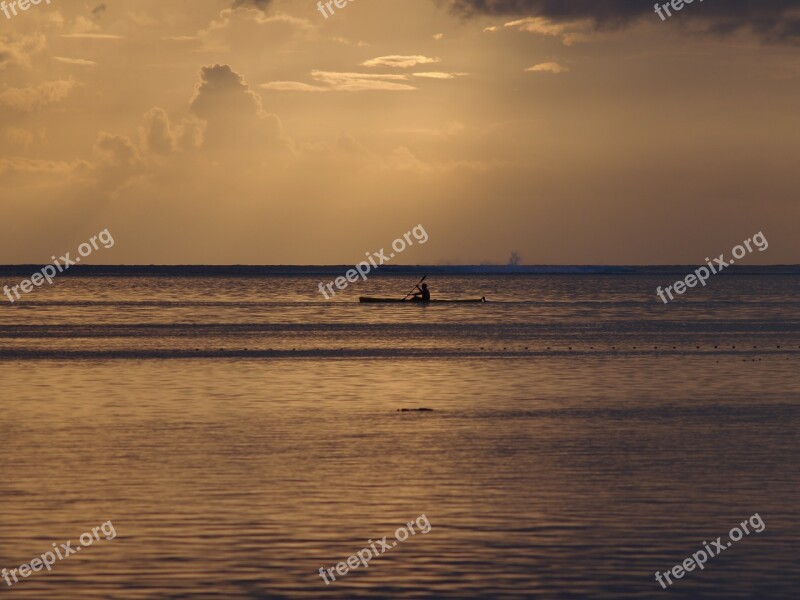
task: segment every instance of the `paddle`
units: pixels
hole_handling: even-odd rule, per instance
[[[417,284],[403,299],[404,301],[410,296],[413,294],[414,290],[418,289],[420,285],[424,282],[427,277],[427,275],[426,275],[422,277],[422,278]]]

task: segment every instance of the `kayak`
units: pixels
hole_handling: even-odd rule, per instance
[[[482,303],[487,301],[484,297],[477,299],[458,299],[446,300],[448,299],[441,300],[419,301],[407,300],[392,298],[368,297],[363,297],[364,296],[358,298],[361,303],[403,303],[414,304],[447,303]]]

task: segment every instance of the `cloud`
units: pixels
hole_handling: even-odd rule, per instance
[[[466,126],[462,122],[456,121],[448,121],[442,127],[428,128],[397,128],[387,129],[386,132],[391,134],[424,136],[433,138],[446,139],[462,133],[466,130]]]
[[[270,6],[272,0],[234,0],[232,6],[233,8],[246,7],[254,7],[264,11]]]
[[[577,20],[587,18],[595,19],[599,22],[614,21],[628,21],[652,10],[651,5],[637,0],[439,0],[456,12],[472,16],[479,15],[532,15],[560,20]]]
[[[6,175],[10,173],[35,175],[50,174],[59,176],[61,178],[70,174],[74,171],[80,168],[85,168],[89,164],[85,161],[77,160],[69,162],[65,161],[56,161],[36,159],[14,158],[2,158],[0,161],[0,175]]]
[[[263,111],[261,99],[256,93],[251,91],[241,75],[232,70],[230,66],[222,64],[214,64],[202,68],[200,74],[201,81],[196,87],[195,94],[191,101],[191,107],[193,111],[203,118],[212,118],[219,113],[243,115],[248,117],[260,115]]]
[[[89,33],[74,33],[70,34],[63,34],[59,37],[65,38],[80,39],[105,40],[113,40],[124,39],[123,36],[115,35],[111,34]]]
[[[34,135],[29,131],[22,129],[13,127],[9,127],[4,132],[4,140],[10,145],[23,151],[27,151],[34,143]]]
[[[46,36],[42,32],[28,36],[6,35],[0,35],[0,70],[12,65],[27,67],[31,67],[31,57],[35,54],[41,53],[47,46]]]
[[[565,30],[566,26],[544,18],[537,17],[535,18],[527,18],[511,21],[504,24],[505,27],[515,27],[522,31],[538,33],[543,35],[558,36],[562,35]]]
[[[419,55],[411,56],[393,55],[374,58],[361,63],[361,66],[371,67],[380,66],[386,67],[407,68],[418,65],[442,62],[440,58],[431,58]]]
[[[262,84],[260,88],[279,91],[320,92],[344,91],[349,92],[374,91],[402,91],[417,90],[414,86],[404,83],[397,83],[403,81],[408,81],[411,76],[403,74],[377,74],[367,73],[333,72],[315,70],[311,72],[311,77],[320,85],[288,81],[279,81]]]
[[[173,125],[167,112],[163,108],[155,107],[144,114],[145,124],[139,128],[139,135],[141,142],[141,149],[143,154],[154,155],[166,155],[178,151],[188,151],[201,146],[203,138],[203,127],[197,119],[186,119],[179,125]]]
[[[467,73],[445,72],[415,72],[412,76],[416,77],[434,79],[454,79],[455,77],[468,75]]]
[[[408,76],[397,74],[373,74],[319,71],[315,70],[311,74],[313,78],[329,86],[336,91],[370,91],[374,90],[383,91],[400,91],[415,90],[413,86],[396,82],[407,80]]]
[[[202,43],[204,51],[216,53],[234,51],[251,52],[255,43],[263,47],[264,40],[268,40],[272,45],[289,42],[294,39],[302,39],[315,29],[309,20],[282,13],[269,16],[257,8],[243,5],[237,8],[226,8],[221,11],[217,19],[211,21],[208,26],[198,31],[197,36]]]
[[[21,112],[32,112],[59,101],[66,97],[78,83],[71,79],[46,82],[34,87],[20,88],[7,87],[0,95],[0,104]]]
[[[558,74],[562,73],[569,72],[570,68],[562,66],[557,63],[553,62],[548,62],[546,63],[542,63],[529,67],[524,70],[527,72],[545,72],[549,73]]]
[[[92,10],[92,15],[95,19],[99,19],[106,11],[106,6],[105,4],[101,4],[97,6]]]
[[[333,88],[292,81],[275,81],[259,85],[260,88],[265,89],[279,91],[319,92],[323,92],[334,91]]]
[[[74,34],[80,34],[91,33],[100,31],[100,28],[94,21],[82,16],[77,16],[71,27],[71,32]]]
[[[335,36],[330,39],[335,42],[358,47],[367,47],[370,45],[365,42],[359,40],[358,42],[353,42],[341,36]]]
[[[443,33],[438,33],[434,35],[433,34],[432,38],[437,41],[438,41],[442,40],[445,36],[445,34]]]
[[[372,153],[362,144],[349,134],[343,134],[337,139],[336,148],[338,151],[342,151],[352,155],[358,155],[372,157]]]
[[[146,151],[158,154],[166,154],[175,150],[177,145],[176,137],[172,130],[169,117],[163,109],[157,107],[152,109],[145,114],[145,126],[140,129],[140,136],[142,140],[142,146]]]
[[[559,24],[588,20],[594,29],[612,29],[630,25],[635,21],[645,18],[660,20],[654,15],[652,3],[637,0],[436,0],[455,12],[469,16],[486,15],[516,15],[521,17],[538,18]],[[750,30],[767,42],[800,43],[800,14],[797,9],[797,0],[763,0],[756,2],[752,0],[725,0],[693,6],[685,5],[679,15],[681,20],[702,22],[705,26],[704,31],[708,33],[726,34],[741,30]]]
[[[101,131],[98,136],[93,147],[95,159],[90,165],[94,184],[97,190],[103,190],[102,195],[110,195],[127,185],[134,178],[142,174],[146,168],[138,149],[129,138]]]
[[[420,159],[408,148],[404,146],[400,146],[394,149],[390,157],[389,163],[392,169],[403,171],[416,171],[422,173],[429,173],[433,170],[433,166]]]
[[[575,42],[582,41],[588,41],[592,39],[590,34],[593,28],[592,22],[588,20],[564,22],[561,23],[544,18],[536,17],[529,17],[508,22],[503,25],[507,28],[514,28],[520,31],[534,33],[549,36],[560,37],[565,45],[570,45]]]
[[[97,66],[98,63],[94,62],[94,61],[82,59],[63,57],[54,56],[53,59],[64,64],[74,65],[79,66]]]
[[[111,166],[128,167],[133,167],[141,160],[138,151],[130,140],[123,136],[115,135],[105,132],[101,132],[94,146],[95,154],[99,157],[101,162]]]
[[[409,74],[393,73],[371,73],[337,72],[314,70],[310,74],[315,83],[309,83],[293,81],[275,81],[262,84],[258,87],[263,89],[279,91],[308,92],[312,93],[341,91],[350,92],[375,91],[412,91],[418,89],[409,82],[414,78],[446,80],[469,74],[456,72],[417,72]],[[387,58],[417,59],[426,57],[382,57],[362,64],[370,63]],[[389,61],[389,65],[404,61]],[[440,59],[425,59],[429,62]],[[382,62],[373,64],[388,64]]]
[[[289,142],[283,136],[280,121],[276,115],[266,113],[262,105],[261,97],[251,90],[244,78],[227,64],[214,64],[203,67],[200,72],[200,79],[190,104],[192,112],[206,122],[205,145],[212,152],[227,153],[231,160],[237,160],[269,146],[282,146]]]

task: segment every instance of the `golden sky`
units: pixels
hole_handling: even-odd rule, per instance
[[[95,264],[353,264],[421,223],[429,235],[427,244],[407,249],[393,264],[504,263],[513,249],[529,264],[699,264],[762,230],[769,242],[768,251],[747,256],[747,264],[800,263],[797,231],[800,172],[800,10],[793,1],[719,0],[689,3],[663,22],[647,1],[459,0],[354,0],[325,18],[312,0],[120,0],[105,3],[74,0],[45,0],[10,18],[0,14],[0,264],[46,262],[108,227],[116,244],[90,258]]]

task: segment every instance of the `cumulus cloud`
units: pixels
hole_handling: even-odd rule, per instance
[[[36,54],[41,53],[47,46],[46,36],[42,33],[38,33],[31,35],[0,35],[0,70],[12,65],[27,67],[31,67],[31,57]]]
[[[78,83],[71,79],[46,82],[33,87],[20,88],[8,87],[0,94],[0,104],[21,112],[32,112],[59,101],[66,97]]]
[[[471,16],[480,15],[512,15],[545,19],[554,23],[566,23],[589,20],[596,29],[604,29],[622,27],[642,18],[654,18],[652,3],[635,0],[438,0],[439,4],[445,4],[455,12]],[[800,14],[797,9],[797,0],[775,0],[755,2],[751,0],[726,0],[722,2],[706,2],[700,7],[686,7],[680,14],[681,19],[701,22],[706,32],[717,33],[729,33],[739,30],[751,30],[765,41],[800,43]]]
[[[169,117],[163,109],[157,107],[152,109],[145,114],[145,126],[140,129],[140,136],[142,140],[142,145],[147,151],[159,154],[166,154],[175,150],[177,145],[176,138],[171,125]]]
[[[205,135],[208,148],[212,151],[228,151],[235,156],[251,153],[270,145],[277,146],[282,144],[283,140],[281,124],[277,116],[266,113],[262,105],[261,97],[251,90],[244,78],[227,64],[214,64],[201,68],[200,79],[191,102],[191,111],[206,122],[207,126]]]
[[[371,67],[380,66],[385,67],[408,68],[418,65],[442,62],[440,58],[432,58],[419,55],[410,56],[398,55],[391,55],[374,58],[361,63],[361,66]]]
[[[179,151],[186,151],[200,146],[203,139],[203,126],[197,119],[184,119],[182,123],[174,126],[166,110],[155,106],[144,115],[145,124],[139,128],[139,135],[141,142],[141,150],[148,155],[164,155]]]
[[[219,112],[234,113],[242,115],[259,115],[263,109],[260,97],[251,91],[241,75],[232,70],[230,66],[222,64],[214,64],[202,68],[200,74],[201,81],[197,86],[191,104],[192,109],[201,117],[208,118]]]
[[[526,72],[543,72],[557,74],[568,72],[570,69],[559,64],[555,62],[547,62],[531,66],[525,69]]]
[[[105,132],[101,132],[94,146],[94,151],[103,163],[111,166],[132,167],[136,165],[140,159],[138,151],[130,140],[123,136],[115,135]]]
[[[128,137],[101,131],[98,135],[93,148],[95,160],[89,164],[93,190],[100,192],[101,197],[109,197],[127,185],[130,181],[139,176],[147,169],[139,150]]]

